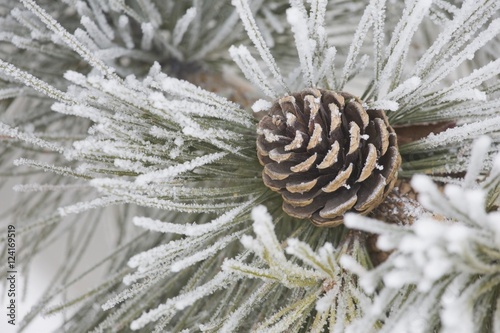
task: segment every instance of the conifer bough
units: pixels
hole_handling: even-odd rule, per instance
[[[283,211],[294,217],[308,219],[315,225],[331,227],[341,224],[345,213],[351,211],[367,214],[379,205],[393,188],[401,162],[396,135],[382,110],[365,109],[360,99],[348,93],[317,89],[308,89],[280,98],[273,103],[266,116],[261,119],[258,128],[257,151],[260,163],[264,166],[262,175],[265,185],[283,196]]]

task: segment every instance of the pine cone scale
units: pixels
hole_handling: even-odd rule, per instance
[[[369,209],[373,203],[379,204],[383,198],[383,196],[386,184],[386,178],[380,174],[370,176],[365,182],[364,182],[360,191],[359,190],[358,202],[355,207],[357,211],[363,212]]]
[[[367,146],[367,153],[364,159],[365,163],[356,182],[361,182],[368,178],[372,173],[376,166],[377,158],[378,157],[376,147],[371,143],[370,142]]]
[[[341,187],[346,185],[347,181],[351,175],[353,170],[353,166],[351,162],[347,168],[339,173],[338,174],[328,185],[323,188],[322,187],[322,191],[326,193],[330,193],[335,191]]]

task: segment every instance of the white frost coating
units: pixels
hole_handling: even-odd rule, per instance
[[[11,64],[5,62],[0,59],[0,71],[13,78],[23,83],[27,86],[32,88],[41,93],[49,97],[57,100],[63,102],[71,104],[75,102],[66,94],[41,80],[26,72],[20,70]]]
[[[260,99],[259,98],[251,107],[253,112],[258,112],[265,111],[271,108],[272,104],[272,103],[266,100]]]
[[[276,237],[274,230],[274,226],[272,222],[272,217],[268,212],[266,206],[260,205],[253,208],[251,214],[252,218],[254,221],[253,228],[255,233],[264,246],[269,250],[271,254],[277,262],[286,262],[286,259],[282,251],[281,246]]]
[[[398,78],[396,74],[398,66],[405,59],[414,35],[422,20],[427,14],[432,3],[432,0],[420,0],[418,1],[414,1],[406,7],[400,20],[394,31],[389,45],[386,51],[388,55],[386,63],[380,75],[380,96],[384,96],[386,91],[389,89],[390,83],[395,81]]]
[[[427,76],[423,83],[424,91],[428,91],[435,87],[438,83],[459,66],[466,60],[474,56],[474,53],[482,47],[489,41],[497,36],[500,31],[500,19],[496,19],[470,43],[461,51],[454,55],[450,60],[446,62],[446,66],[441,66]],[[482,67],[473,71],[470,75],[454,82],[448,90],[457,90],[472,89],[476,87],[486,80],[497,75],[500,71],[500,58]]]
[[[318,250],[319,256],[315,253],[307,243],[297,240],[299,239],[290,238],[286,241],[288,245],[286,249],[286,253],[293,255],[298,258],[302,260],[304,263],[313,268],[321,275],[326,279],[331,278],[335,273],[335,267],[332,267],[329,263],[329,258],[335,257],[334,256],[333,246],[329,243],[326,243]]]
[[[12,189],[16,192],[34,192],[57,191],[65,191],[73,189],[79,189],[89,187],[89,184],[72,184],[62,185],[40,184],[32,183],[30,184],[23,184],[15,185]]]
[[[17,128],[13,128],[3,123],[0,123],[0,135],[8,137],[12,139],[16,139],[46,149],[57,152],[62,153],[64,152],[64,148],[60,146],[44,140],[37,137],[33,134],[21,131]]]
[[[161,182],[169,180],[176,177],[180,174],[185,172],[190,171],[196,168],[204,165],[209,164],[226,156],[226,153],[215,153],[202,156],[193,159],[193,160],[180,164],[169,167],[165,169],[141,175],[136,178],[135,183],[140,185],[144,185],[153,182]]]
[[[438,147],[450,146],[452,145],[461,143],[465,141],[476,137],[480,134],[486,134],[500,130],[500,116],[496,116],[480,121],[448,129],[445,131],[438,134],[431,134],[417,143],[423,148],[432,149]]]
[[[315,45],[314,41],[310,39],[308,29],[307,20],[299,9],[295,8],[289,8],[286,12],[288,21],[290,24],[293,31],[299,57],[301,67],[307,86],[311,87],[315,85],[313,81],[314,74],[313,61],[313,57]]]
[[[252,56],[246,47],[242,45],[238,46],[240,47],[230,46],[229,52],[233,60],[240,68],[248,80],[261,89],[261,91],[269,97],[273,99],[277,98],[278,94],[268,83],[268,81],[265,75],[260,68],[258,63]]]
[[[151,50],[152,46],[152,42],[155,34],[155,29],[151,22],[141,23],[141,28],[143,35],[141,41],[141,49],[146,50]]]
[[[84,85],[87,83],[87,77],[84,75],[78,72],[70,70],[67,70],[63,75],[65,79],[75,84],[83,86]]]
[[[257,49],[262,59],[285,92],[289,90],[270,51],[263,38],[258,28],[247,0],[232,0],[232,3],[236,8],[240,16],[241,20],[248,35]]]
[[[108,48],[112,46],[112,42],[111,41],[99,28],[93,20],[86,16],[81,17],[81,23],[85,28],[88,34],[99,47],[101,49],[103,49]]]
[[[336,295],[339,291],[339,286],[334,286],[336,287],[330,290],[322,297],[316,302],[316,306],[315,307],[318,312],[322,313],[328,311],[334,304],[334,300],[336,296]]]
[[[255,239],[248,235],[243,235],[240,240],[241,244],[247,249],[252,251],[258,255],[258,256],[263,257],[264,255],[264,246],[256,239]],[[238,263],[234,263],[230,268],[229,264],[233,264],[232,262],[226,260],[225,265],[226,263],[225,269],[239,270],[243,270],[238,267]]]
[[[70,214],[79,214],[86,211],[93,209],[105,207],[115,204],[122,203],[124,199],[117,197],[110,196],[106,197],[102,197],[94,199],[90,201],[84,202],[80,202],[76,204],[58,208],[57,213],[62,217],[66,216]]]
[[[454,82],[449,89],[450,91],[459,90],[465,91],[470,90],[480,85],[487,80],[496,76],[500,71],[500,59],[489,62],[488,64],[480,68],[475,70],[467,76]],[[500,33],[500,18],[498,24]]]
[[[244,124],[248,127],[252,126],[247,113],[238,105],[217,94],[207,91],[195,85],[183,80],[172,78],[160,73],[155,77],[155,81],[159,84],[154,86],[176,96],[199,102],[205,104],[213,106],[220,110],[220,112],[229,112],[239,117]]]
[[[216,34],[209,40],[204,43],[200,50],[195,53],[191,58],[197,60],[202,59],[209,53],[213,50],[220,46],[223,41],[233,32],[234,28],[238,21],[238,14],[235,10],[225,21],[222,26],[220,26]]]
[[[134,48],[134,44],[133,39],[131,33],[131,28],[129,22],[128,16],[124,15],[120,15],[118,22],[119,31],[117,32],[119,33],[127,48],[128,49],[132,49]]]
[[[444,302],[442,311],[440,313],[440,317],[442,321],[443,326],[442,333],[467,333],[474,332],[478,328],[473,324],[476,322],[472,316],[472,305],[464,299],[458,301],[455,297],[453,302]]]
[[[380,234],[387,230],[393,229],[394,230],[399,230],[400,227],[393,225],[381,222],[377,220],[360,215],[352,213],[347,213],[344,217],[344,223],[346,227],[353,229],[361,229],[371,233],[375,233]]]
[[[399,103],[395,101],[391,100],[378,100],[367,104],[371,107],[369,108],[387,111],[397,111],[399,108]]]
[[[182,234],[190,236],[199,236],[225,227],[231,225],[231,222],[250,206],[255,200],[250,200],[234,208],[215,219],[207,223],[201,224],[187,224],[164,222],[144,217],[136,217],[133,219],[133,223],[138,226],[151,230],[160,232]]]
[[[14,87],[10,88],[0,89],[0,100],[14,98],[23,94],[25,90],[24,88],[20,87]]]
[[[440,55],[442,49],[452,39],[453,33],[457,31],[459,27],[463,25],[465,20],[469,19],[472,13],[476,12],[477,7],[481,6],[481,2],[474,0],[465,0],[462,5],[459,11],[454,15],[452,20],[448,21],[443,30],[432,44],[426,51],[416,64],[414,72],[418,75],[422,75],[423,72],[427,70],[429,66],[436,62],[436,57]]]
[[[412,92],[416,89],[418,88],[421,83],[421,79],[419,77],[413,76],[405,81],[392,91],[385,96],[383,96],[383,99],[396,101]]]
[[[331,89],[335,89],[336,85],[335,78],[334,79],[335,71],[335,57],[337,51],[335,47],[329,47],[326,52],[320,67],[317,71],[313,79],[313,82],[320,82],[324,77],[328,84]]]
[[[139,174],[142,173],[146,173],[154,171],[158,170],[157,169],[156,167],[145,167],[143,163],[139,161],[133,161],[126,159],[118,159],[118,158],[113,161],[113,165],[120,169],[134,172]]]
[[[215,277],[205,284],[190,291],[168,300],[167,302],[148,312],[143,314],[137,319],[132,322],[130,326],[131,330],[139,330],[151,322],[158,320],[162,316],[177,310],[181,310],[191,305],[201,298],[211,294],[217,290],[225,288],[227,284],[231,281],[231,277],[226,272],[220,272]]]
[[[483,159],[487,154],[490,142],[487,137],[481,137],[474,143],[473,154],[470,168],[464,182],[459,185],[446,185],[444,189],[445,197],[428,176],[418,175],[412,179],[412,186],[420,192],[419,201],[434,214],[419,218],[409,227],[395,226],[375,221],[375,226],[368,218],[351,214],[346,215],[345,222],[347,226],[379,234],[379,241],[387,243],[387,249],[395,249],[386,262],[367,273],[355,266],[351,269],[360,276],[359,284],[369,293],[382,280],[386,287],[377,295],[372,306],[374,312],[384,308],[383,304],[391,304],[382,298],[383,293],[398,292],[404,285],[415,285],[420,293],[415,294],[416,299],[423,298],[420,308],[424,311],[426,306],[434,307],[437,301],[442,300],[443,309],[440,314],[446,332],[456,332],[457,328],[455,324],[457,315],[471,316],[473,312],[472,303],[467,301],[471,297],[485,292],[485,286],[499,285],[498,273],[500,269],[497,259],[499,255],[498,246],[500,238],[499,212],[486,212],[486,191],[481,185],[493,186],[488,179],[483,183],[475,184],[477,174],[481,168],[477,166],[477,161]],[[481,279],[470,280],[471,276],[481,276]],[[496,179],[497,186],[500,180]]]
[[[195,17],[196,17],[197,13],[196,7],[190,7],[186,12],[177,22],[174,29],[172,34],[173,36],[173,46],[178,46],[182,39],[189,26]]]
[[[366,8],[360,20],[357,28],[350,45],[348,54],[345,61],[343,70],[342,79],[338,89],[342,90],[344,86],[347,82],[352,73],[351,73],[357,61],[356,61],[369,28],[370,28],[373,23],[373,14],[374,6],[378,0],[371,0],[369,5]]]
[[[103,123],[107,121],[103,116],[99,110],[92,107],[81,105],[68,105],[64,103],[54,103],[51,107],[52,110],[63,114],[72,115],[80,117],[89,119],[97,123]]]
[[[221,250],[240,236],[246,231],[244,230],[226,236],[219,240],[215,242],[210,246],[202,250],[196,252],[192,255],[186,257],[173,263],[171,267],[171,272],[178,272],[196,263],[211,257]]]
[[[382,0],[374,3],[373,18],[373,42],[374,54],[373,58],[374,66],[374,72],[375,86],[378,87],[379,83],[380,76],[383,65],[384,57],[384,52],[383,48],[385,43],[386,37],[384,26],[385,24],[386,11],[385,9],[386,1]]]
[[[466,175],[464,179],[464,187],[470,188],[474,186],[475,182],[481,171],[483,166],[483,161],[487,155],[492,141],[488,136],[481,136],[480,138],[476,139],[474,143],[472,148],[470,160]]]
[[[350,271],[359,276],[362,276],[366,274],[367,270],[355,260],[355,259],[348,255],[342,255],[340,258],[339,262],[341,266],[345,269]]]
[[[13,161],[14,166],[23,166],[23,165],[41,169],[45,171],[49,171],[61,175],[68,176],[78,178],[82,178],[86,179],[91,177],[83,173],[79,173],[68,167],[63,167],[46,164],[38,161],[27,159],[21,158]]]
[[[164,153],[164,151],[155,149],[155,147],[144,144],[143,146],[127,145],[120,141],[108,140],[103,139],[99,140],[94,137],[88,137],[87,139],[79,141],[73,143],[74,150],[67,150],[65,153],[66,158],[71,159],[77,159],[83,155],[90,155],[97,153],[103,152],[110,155],[115,159],[132,160],[137,160],[143,162],[162,165],[166,162],[157,155]]]
[[[486,93],[477,89],[466,89],[464,90],[456,90],[450,92],[446,94],[441,99],[442,102],[465,101],[467,100],[480,101],[486,101],[487,97]]]
[[[72,49],[76,52],[92,66],[106,75],[119,80],[114,71],[114,69],[104,64],[104,62],[94,56],[93,53],[77,40],[74,36],[69,33],[53,18],[32,0],[21,0],[24,6],[41,19],[44,24],[51,30]]]
[[[232,313],[227,320],[224,321],[224,325],[220,328],[219,333],[231,333],[236,332],[238,327],[240,323],[245,317],[249,313],[260,303],[263,302],[271,289],[272,284],[269,282],[265,283],[257,290]]]
[[[105,11],[106,13],[109,9],[106,3],[102,2],[98,2],[94,0],[95,1],[89,1],[94,4],[95,4],[95,6],[91,6],[92,8],[93,16],[95,17],[95,21],[97,22],[100,29],[106,36],[108,39],[113,40],[114,38],[114,31],[113,29],[108,23],[107,17],[104,14]]]

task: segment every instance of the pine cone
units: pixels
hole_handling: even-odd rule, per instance
[[[341,224],[345,213],[349,211],[367,214],[381,203],[394,186],[401,160],[398,150],[396,135],[382,110],[365,110],[359,98],[347,93],[316,89],[307,89],[301,92],[281,98],[273,104],[267,115],[262,118],[258,127],[257,152],[260,163],[264,166],[262,176],[265,184],[271,189],[280,193],[283,198],[283,209],[287,214],[299,218],[309,218],[314,225],[331,227]]]

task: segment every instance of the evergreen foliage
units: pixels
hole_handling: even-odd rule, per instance
[[[25,281],[34,278],[30,267],[45,247],[57,241],[67,244],[52,282],[18,327],[22,332],[40,315],[64,314],[60,332],[196,332],[491,332],[500,331],[499,286],[500,217],[499,212],[500,160],[497,156],[500,137],[500,58],[500,3],[495,0],[351,0],[230,1],[120,0],[0,0],[0,188],[5,192],[12,187],[23,194],[10,207],[1,206],[1,225],[15,224],[19,237],[18,261]],[[342,227],[319,228],[282,212],[282,198],[263,185],[256,149],[258,118],[277,98],[311,87],[349,92],[360,97],[366,108],[384,109],[398,137],[402,160],[398,184],[386,201],[368,217],[348,214]],[[110,253],[96,257],[93,267],[81,267],[81,260],[101,224],[109,224],[118,231]],[[88,291],[73,299],[65,296],[72,286],[104,266],[107,273]],[[378,234],[378,249],[392,252],[386,261],[376,266],[370,255],[370,234]],[[419,194],[418,200],[402,190],[409,182]],[[8,269],[2,267],[0,275],[4,280]],[[5,250],[0,259],[6,262]]]

